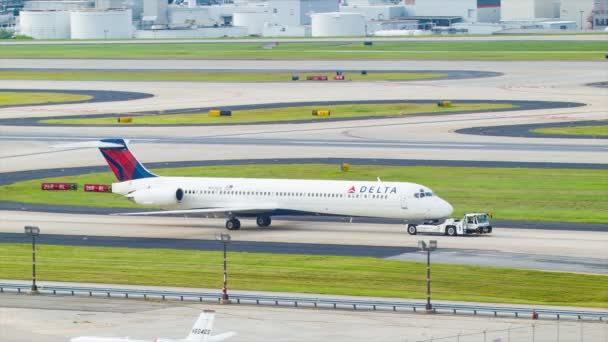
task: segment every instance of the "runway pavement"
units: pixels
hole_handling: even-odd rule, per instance
[[[153,98],[134,101],[90,104],[27,107],[16,109],[0,109],[0,118],[18,118],[151,111],[274,103],[335,101],[453,99],[543,101],[568,101],[586,103],[585,107],[540,110],[536,111],[518,110],[510,112],[465,114],[435,117],[414,117],[342,122],[320,122],[292,125],[266,125],[218,127],[183,127],[170,130],[159,127],[84,127],[80,128],[0,126],[3,142],[0,148],[0,155],[21,155],[48,150],[48,144],[71,138],[87,139],[112,136],[122,136],[139,141],[151,139],[136,152],[144,162],[191,160],[193,154],[201,159],[279,158],[298,156],[305,157],[341,157],[559,162],[606,163],[605,153],[608,149],[607,142],[588,139],[523,138],[474,136],[454,133],[461,128],[607,119],[608,89],[585,86],[589,83],[605,81],[604,62],[530,62],[368,61],[181,61],[171,64],[171,68],[204,70],[223,69],[297,69],[334,70],[338,69],[471,70],[499,72],[504,76],[478,79],[411,82],[289,83],[243,83],[239,84],[178,82],[3,81],[3,86],[13,88],[96,89],[144,92],[154,94]],[[73,151],[69,153],[56,152],[52,158],[14,157],[0,166],[1,171],[92,165],[98,165],[103,161],[88,151]],[[73,60],[39,60],[36,64],[40,67],[82,68],[89,64],[96,68],[143,69],[166,68],[166,62],[151,60],[140,61],[120,60],[83,61]],[[170,140],[180,145],[166,145]],[[3,60],[13,66],[19,63]]]

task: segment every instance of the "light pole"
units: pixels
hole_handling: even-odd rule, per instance
[[[224,304],[230,303],[229,298],[227,291],[228,291],[227,286],[227,244],[231,241],[231,236],[228,234],[221,233],[223,234],[216,234],[216,240],[222,242],[223,246],[223,286],[222,290],[221,303]]]
[[[427,313],[432,313],[433,309],[431,303],[431,269],[430,258],[431,252],[437,248],[437,240],[430,240],[428,244],[424,240],[419,240],[418,245],[421,251],[427,251],[427,264],[426,268],[427,272],[427,302],[425,308]]]
[[[584,12],[582,9],[580,12],[580,30],[582,31],[584,30],[583,23],[583,16]]]
[[[39,227],[35,226],[25,226],[24,229],[25,234],[32,237],[32,285],[31,289],[32,293],[38,293],[38,288],[36,284],[36,237],[39,236],[40,231]]]

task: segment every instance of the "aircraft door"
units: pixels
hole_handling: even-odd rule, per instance
[[[401,196],[401,208],[404,209],[408,209],[407,202],[407,195],[403,194]]]

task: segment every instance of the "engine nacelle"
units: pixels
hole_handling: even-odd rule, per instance
[[[131,193],[126,197],[133,202],[142,205],[167,206],[171,206],[180,203],[184,196],[184,192],[181,188],[167,187],[161,187],[157,188],[151,188],[138,190]]]

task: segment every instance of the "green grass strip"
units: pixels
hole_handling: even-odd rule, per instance
[[[602,60],[608,47],[608,42],[512,41],[489,41],[477,42],[447,41],[437,42],[407,41],[405,42],[377,42],[370,46],[365,46],[360,42],[331,43],[327,42],[319,43],[282,43],[271,49],[264,48],[266,44],[258,42],[244,43],[211,43],[131,44],[43,45],[30,45],[8,46],[0,50],[0,58],[97,58],[156,59],[313,59],[389,59],[406,60],[410,59],[427,60],[431,59],[438,60]]]
[[[424,263],[396,261],[364,257],[344,257],[246,253],[228,252],[229,286],[232,289],[306,293],[424,299],[426,288]],[[52,281],[83,282],[212,288],[220,289],[222,282],[222,261],[220,252],[196,251],[161,249],[140,249],[39,245],[37,256],[38,279]],[[608,276],[458,265],[433,264],[433,299],[505,303],[578,306],[608,308]],[[27,244],[2,244],[0,250],[0,278],[30,280],[31,247]]]
[[[0,94],[0,106],[21,105],[28,105],[64,102],[73,102],[84,101],[92,99],[92,96],[86,95],[63,93],[32,92],[18,92],[2,91]]]
[[[133,116],[133,124],[162,125],[194,124],[198,125],[211,124],[244,123],[275,122],[301,120],[327,120],[333,118],[349,118],[377,116],[408,115],[422,113],[446,113],[458,111],[477,111],[501,109],[514,109],[518,107],[508,103],[454,103],[448,107],[440,107],[433,103],[405,103],[379,104],[359,104],[316,106],[307,106],[272,108],[266,108],[246,110],[236,110],[232,112],[232,116],[220,117],[209,117],[207,112],[203,113],[148,115]],[[126,125],[117,123],[117,117],[103,117],[99,118],[68,118],[39,120],[39,123],[69,125]],[[331,116],[327,117],[313,116],[311,112],[315,109],[331,109]]]
[[[429,186],[440,196],[448,200],[455,208],[454,215],[458,216],[466,212],[492,212],[495,219],[508,220],[542,221],[586,223],[608,223],[608,170],[501,168],[413,166],[404,167],[392,166],[353,165],[348,173],[341,172],[338,165],[315,164],[260,165],[213,166],[178,168],[154,170],[158,174],[166,176],[188,176],[317,179],[375,181],[378,176],[384,181],[415,182]],[[66,205],[136,208],[135,205],[118,195],[107,193],[86,193],[82,191],[57,192],[40,190],[40,183],[47,181],[108,184],[117,181],[112,173],[105,173],[53,178],[20,182],[0,187],[0,198],[18,202]]]
[[[541,128],[530,130],[534,133],[545,134],[571,135],[576,136],[603,137],[608,136],[608,125],[583,125],[585,126],[562,127],[557,127]]]
[[[12,70],[0,70],[0,79],[11,80],[64,80],[77,81],[81,80],[96,81],[180,81],[197,82],[202,81],[213,82],[240,82],[244,81],[257,82],[291,82],[292,75],[298,75],[301,83],[305,81],[307,76],[320,75],[327,75],[331,83],[336,72],[207,72],[190,70],[186,71],[112,71],[108,70],[100,71],[84,71],[80,70],[68,71],[60,71],[40,70],[34,71]],[[432,79],[448,76],[444,73],[384,72],[368,72],[366,76],[358,72],[345,72],[345,81],[389,81]]]

